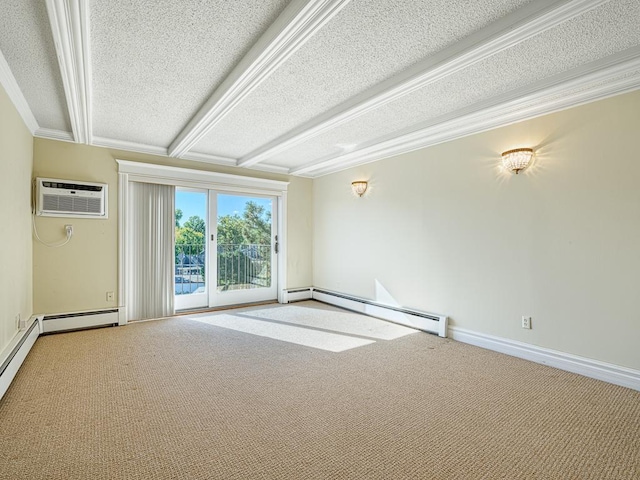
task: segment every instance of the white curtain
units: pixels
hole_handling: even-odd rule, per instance
[[[128,320],[137,320],[163,317],[174,315],[174,284],[175,186],[129,182],[128,221],[128,289],[127,302]]]

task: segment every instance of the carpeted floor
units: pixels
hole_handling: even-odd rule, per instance
[[[370,340],[338,352],[296,343],[295,338],[284,341],[274,338],[273,330],[258,328],[265,335],[227,328],[209,315],[137,323],[129,326],[40,337],[0,405],[0,479],[326,479],[640,479],[640,392],[620,387],[422,333],[380,331],[379,325],[360,328],[362,318],[312,301],[288,306],[274,306],[220,314],[333,334]]]

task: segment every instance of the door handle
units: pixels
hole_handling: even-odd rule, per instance
[[[275,239],[275,243],[274,248],[275,250],[275,254],[278,254],[279,252],[279,246],[278,237],[276,234]]]

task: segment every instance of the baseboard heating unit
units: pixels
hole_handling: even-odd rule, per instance
[[[118,325],[119,309],[108,309],[106,310],[101,310],[50,315],[45,315],[43,319],[43,334],[90,328]]]
[[[307,300],[312,299],[312,287],[302,287],[300,288],[296,288],[284,290],[284,294],[283,303],[289,303]]]
[[[424,331],[429,333],[433,333],[443,337],[447,337],[447,329],[448,317],[443,315],[423,312],[415,310],[381,304],[365,299],[313,287],[312,290],[312,298],[316,300],[375,317]]]

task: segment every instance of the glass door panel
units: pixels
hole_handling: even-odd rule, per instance
[[[207,208],[208,190],[176,188],[175,239],[175,310],[181,310],[204,307],[209,304],[207,292],[208,261],[207,256]]]
[[[216,278],[215,287],[210,286],[212,305],[229,305],[277,299],[277,270],[275,233],[276,229],[276,197],[221,193],[217,193],[210,206],[211,210],[217,212],[217,226],[214,241],[216,248],[215,264]]]

